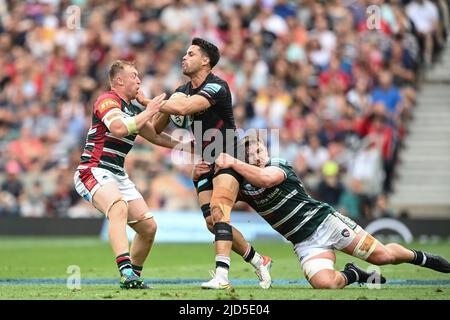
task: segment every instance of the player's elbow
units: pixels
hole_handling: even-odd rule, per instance
[[[124,123],[121,121],[114,121],[109,128],[111,133],[114,137],[121,138],[122,138],[128,135],[128,130]]]

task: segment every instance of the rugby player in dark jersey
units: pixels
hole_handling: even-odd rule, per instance
[[[147,288],[140,277],[144,262],[152,246],[156,230],[156,224],[148,207],[142,196],[128,177],[124,169],[125,157],[131,149],[138,134],[149,141],[159,145],[172,148],[178,143],[164,133],[157,135],[154,126],[149,122],[159,110],[165,95],[160,95],[153,100],[149,100],[144,110],[130,101],[136,98],[139,89],[140,81],[137,70],[132,63],[118,60],[112,64],[109,71],[111,90],[100,95],[93,106],[92,124],[88,132],[84,149],[80,161],[74,176],[74,181],[77,192],[86,200],[90,202],[109,219],[109,235],[112,248],[115,255],[120,274],[120,286],[127,289],[132,288]],[[126,231],[127,222],[137,232],[132,244],[130,253]]]
[[[220,56],[218,48],[214,45],[200,38],[194,38],[191,45],[182,60],[182,72],[189,77],[190,81],[176,89],[175,93],[161,106],[161,111],[167,115],[154,123],[158,133],[166,126],[168,119],[167,114],[175,114],[185,116],[189,115],[193,119],[192,127],[196,143],[201,149],[201,153],[204,160],[212,163],[221,151],[236,156],[240,151],[243,155],[243,149],[239,150],[239,143],[233,114],[231,93],[226,81],[213,74],[210,70],[218,63]],[[253,265],[260,280],[261,287],[268,288],[271,284],[269,270],[271,263],[270,257],[259,255],[250,244],[246,242],[240,246],[235,246],[233,239],[237,237],[241,240],[236,243],[244,243],[241,233],[230,225],[230,214],[238,193],[241,176],[230,168],[216,171],[212,168],[204,176],[209,178],[208,183],[196,185],[200,204],[210,230],[215,234],[215,261],[216,269],[215,276],[209,281],[202,284],[202,288],[211,289],[229,289],[228,273],[230,266],[230,253],[232,249],[242,256],[245,260]],[[138,96],[138,101],[144,104],[148,101],[142,96]]]
[[[216,170],[231,168],[240,174],[243,178],[238,199],[246,202],[281,235],[293,244],[306,278],[314,288],[342,288],[354,282],[365,283],[385,283],[385,278],[374,272],[370,273],[349,262],[342,272],[334,271],[335,257],[334,249],[341,251],[376,265],[411,263],[445,273],[450,273],[450,263],[442,257],[418,250],[411,250],[395,243],[391,243],[384,245],[363,229],[352,220],[342,215],[329,205],[311,198],[305,190],[300,180],[290,165],[284,159],[276,158],[269,158],[267,150],[263,142],[256,138],[245,138],[246,162],[236,159],[225,153],[220,154],[215,163]],[[203,163],[196,166],[194,170],[194,179],[200,179],[201,175],[209,170],[209,164]]]

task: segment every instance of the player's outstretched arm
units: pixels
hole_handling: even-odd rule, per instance
[[[184,94],[179,92],[175,92],[164,104],[161,108],[161,112],[169,114],[188,115],[196,113],[206,109],[211,106],[210,102],[204,97],[199,95],[194,95],[189,97]]]
[[[157,134],[159,134],[163,131],[164,131],[167,126],[169,122],[169,114],[158,112],[152,119],[152,123],[155,129]],[[141,105],[145,106],[149,104],[152,100],[145,97],[145,96],[142,90],[139,90],[138,95],[137,93],[136,99]],[[161,105],[163,105],[167,102],[165,100],[161,102]]]
[[[284,171],[274,166],[269,166],[263,168],[248,164],[233,157],[225,153],[221,153],[215,162],[216,166],[216,170],[231,168],[245,178],[248,182],[254,186],[258,187],[269,188],[279,184],[283,182],[286,177]]]
[[[164,131],[167,126],[169,122],[169,114],[158,112],[152,119],[152,124],[154,127],[157,134],[159,134]]]
[[[121,138],[134,133],[138,133],[141,128],[160,110],[162,101],[164,100],[165,94],[162,94],[151,100],[146,106],[146,109],[139,114],[133,117],[124,117],[116,112],[110,120],[107,115],[105,116],[103,121],[114,136]]]
[[[146,139],[148,141],[159,146],[160,146],[172,149],[176,149],[192,153],[194,149],[192,145],[192,141],[183,142],[177,139],[170,135],[163,132],[158,134],[152,124],[149,122],[143,126],[139,132],[139,135]]]

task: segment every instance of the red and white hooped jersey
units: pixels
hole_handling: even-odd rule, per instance
[[[131,117],[143,112],[141,108],[131,103],[127,103],[122,99],[113,91],[108,91],[98,97],[94,105],[91,127],[88,132],[84,149],[80,159],[80,163],[76,170],[85,169],[91,167],[97,167],[106,169],[118,175],[125,175],[124,166],[125,157],[131,149],[137,134],[133,134],[122,138],[114,137],[105,124],[105,120],[110,120],[119,115],[126,117]]]

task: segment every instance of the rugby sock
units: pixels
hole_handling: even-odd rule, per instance
[[[224,280],[228,282],[228,274],[230,266],[230,257],[220,255],[216,255],[215,259],[216,263],[216,270],[215,277]]]
[[[414,257],[412,261],[410,263],[417,265],[419,265],[424,266],[427,260],[427,258],[423,251],[416,250],[412,249],[411,251],[414,253]]]
[[[347,281],[347,285],[351,284],[359,280],[359,278],[358,273],[354,270],[350,269],[346,269],[342,271],[341,272],[341,273],[345,278]]]
[[[249,244],[246,252],[243,257],[245,261],[251,264],[256,268],[258,268],[261,264],[263,260],[261,255],[255,251],[253,247]]]
[[[135,274],[139,277],[140,277],[143,269],[143,266],[139,266],[132,264],[132,268]]]
[[[125,269],[132,269],[132,266],[129,253],[127,252],[116,257],[116,262],[120,273],[122,274]]]

